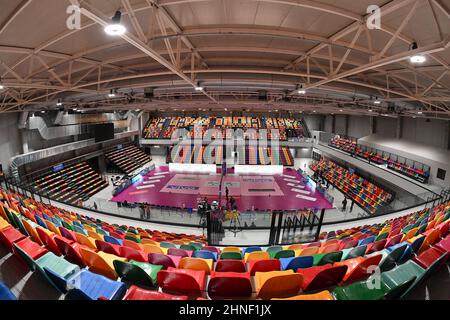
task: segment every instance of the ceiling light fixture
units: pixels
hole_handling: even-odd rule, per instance
[[[202,91],[205,89],[200,85],[200,81],[199,83],[198,81],[195,87],[195,91]]]
[[[376,105],[380,105],[381,103],[380,99],[379,101],[377,96],[375,100],[374,101],[375,106]]]
[[[303,84],[299,85],[297,88],[297,92],[298,94],[302,94],[302,95],[306,94],[306,90],[304,88]]]
[[[0,76],[0,90],[2,90],[6,87],[2,84],[2,80]]]
[[[113,98],[116,97],[116,90],[115,89],[111,89],[109,94],[108,95],[109,98]]]
[[[418,114],[421,115],[424,113],[422,111],[418,111]]]
[[[410,62],[416,64],[420,64],[425,62],[426,61],[426,57],[424,55],[418,54],[414,54],[414,55],[410,57]],[[418,48],[418,46],[416,42],[413,42],[411,45],[411,51],[419,49]]]
[[[63,106],[62,99],[58,99],[57,104],[56,102],[56,106],[62,106],[62,104]]]
[[[111,36],[120,36],[126,33],[126,28],[121,23],[121,17],[122,13],[119,11],[117,11],[112,19],[112,23],[108,24],[104,29],[105,33]]]

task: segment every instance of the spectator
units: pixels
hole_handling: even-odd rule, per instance
[[[347,202],[347,198],[345,196],[343,202],[342,200],[342,204],[343,206],[342,211],[346,211]]]
[[[350,212],[352,212],[355,202],[354,203],[353,199],[350,207]]]

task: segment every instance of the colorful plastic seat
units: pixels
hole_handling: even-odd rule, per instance
[[[211,271],[213,266],[213,260],[211,259],[192,258],[188,257],[185,257],[180,260],[180,262],[178,268],[181,269],[187,269],[206,272],[208,275]]]
[[[166,270],[162,270],[158,272],[157,279],[159,285],[162,290],[166,292],[172,293],[176,293],[191,296],[201,296],[205,288],[206,276],[206,272],[186,269],[177,269],[170,267]]]
[[[118,245],[122,245],[123,241],[123,240],[113,237],[109,235],[104,235],[104,241],[112,244]]]
[[[257,272],[261,272],[280,271],[281,269],[281,265],[280,260],[276,259],[269,259],[265,260],[251,260],[247,262],[249,272],[253,277]]]
[[[246,272],[246,269],[245,264],[243,260],[218,260],[215,266],[215,271],[218,272],[233,272],[237,273],[242,272]]]
[[[270,259],[270,256],[268,252],[264,251],[253,251],[249,253],[245,253],[245,261],[260,260],[266,260]]]
[[[148,262],[155,265],[159,265],[163,266],[163,269],[167,269],[170,267],[177,268],[181,259],[181,257],[177,256],[170,256],[158,253],[149,253],[148,256]]]
[[[281,270],[291,270],[296,271],[297,269],[304,268],[308,268],[313,266],[313,262],[314,260],[312,256],[298,256],[300,257],[282,258],[280,259],[281,265]]]
[[[301,288],[303,281],[302,275],[294,273],[291,269],[286,271],[260,272],[255,273],[255,282],[256,290],[258,297],[262,299],[283,298],[293,296],[298,294]]]
[[[144,251],[140,251],[130,247],[122,246],[118,249],[120,253],[119,256],[128,260],[133,260],[143,262],[148,262],[148,256]]]
[[[382,258],[382,254],[380,254],[365,258],[360,257],[335,263],[333,266],[339,266],[343,265],[347,266],[347,271],[342,281],[344,283],[350,283],[350,282],[362,280],[369,277],[370,275],[374,273],[380,262]]]
[[[213,299],[217,298],[221,299],[232,298],[249,298],[252,294],[252,286],[249,273],[218,272],[212,272],[209,280],[208,287],[208,295]]]
[[[220,254],[220,259],[223,260],[242,260],[242,254],[239,252],[230,252],[222,251],[221,256]]]
[[[192,256],[192,252],[193,251],[189,252],[183,249],[175,248],[169,248],[167,252],[170,255],[178,256],[183,257],[188,257]]]
[[[161,265],[153,265],[148,263],[131,260],[129,262],[114,260],[113,263],[115,269],[117,273],[120,277],[122,282],[125,282],[146,287],[156,287],[157,275],[159,271],[163,268]]]
[[[333,296],[330,291],[325,290],[314,294],[307,294],[299,295],[292,297],[281,299],[277,298],[271,299],[274,300],[335,300]]]
[[[165,253],[161,247],[155,245],[147,244],[143,244],[143,251],[144,251],[148,253],[164,254]]]
[[[35,242],[33,241],[29,238],[26,238],[21,240],[14,243],[13,244],[13,252],[15,253],[20,257],[22,257],[21,253],[23,252],[27,254],[32,261],[39,259],[42,256],[49,252],[48,250],[43,247],[42,247]],[[34,264],[33,262],[29,263],[30,261],[25,260],[25,262],[29,264],[29,266],[33,271],[34,269]],[[21,248],[20,252],[16,249]]]
[[[8,251],[12,251],[13,247],[13,243],[17,242],[27,237],[24,235],[16,229],[14,227],[10,226],[0,230],[0,239],[8,250]]]
[[[60,251],[65,257],[67,260],[80,266],[81,267],[85,267],[86,265],[80,253],[80,246],[78,243],[74,243],[64,238],[56,235],[54,239]]]
[[[102,252],[97,253],[89,249],[81,247],[80,249],[80,253],[87,266],[88,266],[90,271],[103,275],[111,279],[115,280],[118,276],[115,270],[113,263],[114,260],[118,260],[125,261],[125,259],[109,254]]]
[[[55,239],[56,235],[49,231],[40,227],[36,228],[36,230],[37,234],[38,232],[39,237],[42,241],[44,246],[50,251],[54,253],[55,255],[59,256],[63,255],[62,254],[57,245]]]
[[[119,256],[120,256],[120,250],[121,246],[108,242],[100,240],[97,240],[95,241],[97,249],[106,253],[113,254]]]
[[[329,265],[318,266],[302,269],[298,269],[297,272],[303,276],[302,290],[308,292],[306,291],[311,291],[322,290],[336,285],[341,282],[345,275],[348,267],[344,265],[338,266]]]
[[[16,296],[15,296],[12,292],[4,283],[0,282],[0,301],[10,301],[17,300]]]
[[[246,255],[244,254],[260,251],[262,251],[262,248],[258,246],[251,246],[253,247],[248,247],[243,250],[243,254]]]
[[[216,261],[217,259],[217,253],[215,252],[210,251],[206,251],[202,249],[203,250],[198,250],[193,252],[192,257],[197,258],[208,259],[212,259],[210,260]]]

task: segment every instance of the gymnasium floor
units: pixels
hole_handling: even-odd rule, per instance
[[[294,170],[285,169],[283,175],[269,176],[249,175],[241,176],[233,174],[232,169],[224,178],[224,183],[229,189],[229,196],[235,198],[239,211],[262,210],[291,210],[302,208],[329,209],[333,207],[331,203],[310,184],[303,182],[303,177]],[[210,200],[216,200],[219,190],[221,175],[170,173],[168,166],[159,166],[153,171],[112,199],[113,202],[146,203],[155,205],[190,208],[196,208],[199,199],[206,197]],[[225,204],[225,194],[223,194],[223,204]]]

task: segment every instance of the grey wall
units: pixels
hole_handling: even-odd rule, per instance
[[[439,148],[448,149],[449,143],[449,121],[432,119],[428,120],[420,118],[402,118],[401,123],[400,138],[416,142],[430,145]],[[348,116],[347,135],[358,139],[370,135],[370,118],[365,116]],[[375,118],[374,133],[389,138],[397,138],[397,118],[392,118],[379,116]],[[331,133],[346,135],[345,128],[346,128],[345,115],[336,115],[335,126],[335,132],[332,132],[333,124],[333,116],[327,115],[324,120],[323,131]]]
[[[304,118],[305,122],[308,127],[308,128],[311,132],[313,130],[317,130],[321,131],[325,129],[323,127],[324,123],[324,119],[325,120],[324,116],[320,115],[305,115]]]
[[[9,162],[12,157],[18,155],[22,152],[21,135],[20,131],[18,128],[19,113],[4,113],[0,115],[0,162],[3,166],[3,170],[6,171],[9,167]]]

